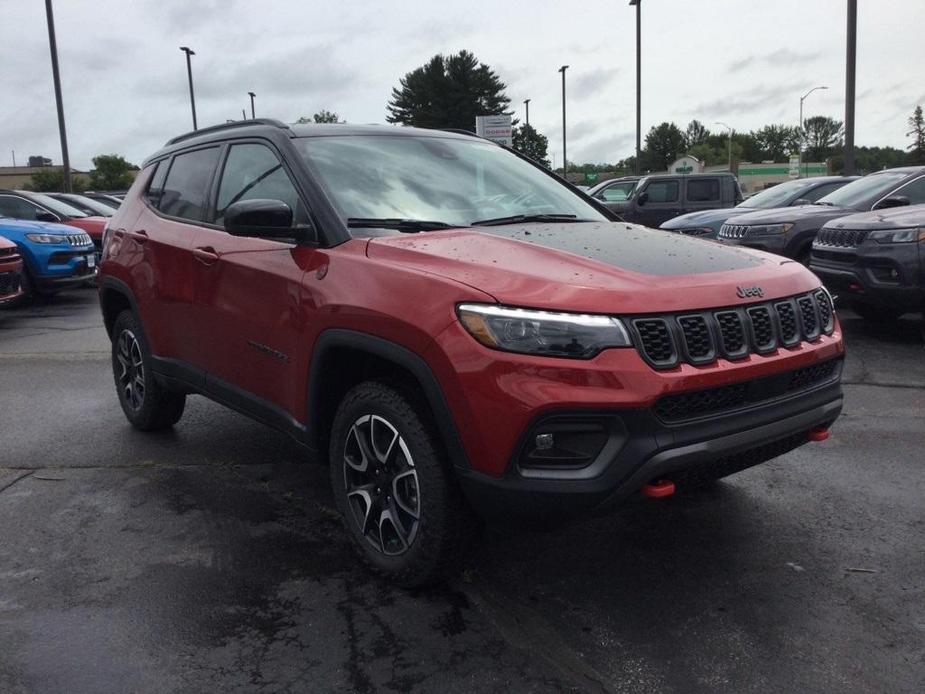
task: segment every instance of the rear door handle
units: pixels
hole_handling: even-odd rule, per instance
[[[148,241],[148,236],[145,230],[137,230],[139,231],[129,232],[128,236],[129,235],[131,239],[140,245],[142,245]]]
[[[219,255],[215,252],[214,248],[206,246],[207,247],[197,247],[193,249],[192,253],[197,260],[206,265],[211,265],[219,260]]]

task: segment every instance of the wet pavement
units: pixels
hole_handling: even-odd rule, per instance
[[[124,420],[113,391],[107,344],[93,291],[69,292],[31,308],[0,312],[0,692],[409,691],[919,692],[925,689],[925,342],[921,318],[908,318],[887,331],[873,330],[845,311],[843,319],[849,342],[845,411],[828,442],[805,447],[702,492],[628,506],[612,517],[585,520],[545,534],[488,528],[461,577],[439,590],[408,593],[369,575],[357,561],[334,511],[325,470],[306,461],[306,452],[288,438],[201,398],[189,398],[186,414],[174,431],[153,435],[134,432]]]

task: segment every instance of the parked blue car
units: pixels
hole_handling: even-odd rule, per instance
[[[678,216],[662,224],[659,229],[705,238],[715,239],[724,223],[735,216],[763,209],[810,204],[857,178],[856,176],[821,176],[811,178],[797,179],[782,183],[751,196],[732,208],[702,210]]]
[[[94,245],[89,235],[81,229],[62,224],[14,219],[0,216],[0,234],[16,244],[24,262],[22,281],[24,296],[32,296],[36,294],[51,294],[64,289],[82,284],[95,277],[96,262]]]

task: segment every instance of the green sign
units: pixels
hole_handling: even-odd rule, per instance
[[[685,174],[689,174],[693,172],[693,168],[690,164],[685,164],[675,168],[675,173]]]
[[[585,174],[585,181],[588,183],[596,183],[599,177],[599,173],[589,172]]]

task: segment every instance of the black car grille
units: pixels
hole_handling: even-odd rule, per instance
[[[860,230],[829,228],[824,227],[818,233],[815,239],[815,245],[843,248],[855,248],[863,242],[866,237],[868,232],[865,230]]]
[[[834,311],[828,295],[822,289],[812,293],[782,300],[742,307],[638,318],[631,321],[637,350],[651,366],[658,368],[671,368],[683,362],[699,365],[712,362],[719,357],[730,359],[742,358],[751,353],[769,353],[781,347],[792,347],[804,340],[813,342],[823,333],[830,334],[834,328]]]
[[[20,272],[7,272],[5,273],[0,273],[0,297],[6,296],[17,293],[20,287]]]
[[[68,244],[72,246],[86,246],[92,244],[93,242],[90,236],[84,232],[79,234],[70,234],[66,236]]]
[[[796,394],[834,380],[839,372],[841,359],[837,358],[792,371],[761,378],[718,387],[665,396],[658,400],[654,408],[656,414],[664,423],[675,423],[734,411],[745,407]]]
[[[748,233],[748,225],[723,224],[718,235],[721,238],[740,239],[746,237]]]

